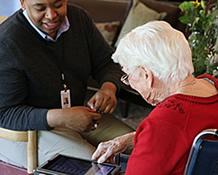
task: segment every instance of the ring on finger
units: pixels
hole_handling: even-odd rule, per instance
[[[98,125],[97,121],[94,120],[92,124],[92,126],[91,130],[93,130],[97,129]]]
[[[96,130],[98,126],[98,123],[94,123],[93,126]]]

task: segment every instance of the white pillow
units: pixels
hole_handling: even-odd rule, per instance
[[[136,27],[144,24],[149,21],[162,19],[165,17],[166,13],[159,13],[149,8],[145,5],[137,0],[135,0],[132,7],[122,28],[117,41],[116,43],[116,47],[119,42],[120,39],[126,34]]]

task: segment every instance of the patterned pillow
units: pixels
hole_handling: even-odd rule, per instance
[[[120,22],[118,21],[115,21],[111,22],[103,22],[95,23],[96,26],[103,36],[110,46],[111,44],[112,46],[115,37],[117,33],[118,28],[120,24]]]

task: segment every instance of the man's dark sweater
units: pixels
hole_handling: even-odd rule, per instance
[[[87,81],[90,75],[97,79],[101,83],[108,81],[114,82],[117,86],[119,79],[119,71],[118,66],[114,64],[110,58],[113,51],[104,40],[94,25],[93,22],[84,11],[75,7],[68,7],[68,17],[70,25],[70,29],[61,35],[56,42],[50,42],[43,39],[32,27],[23,15],[22,10],[20,10],[6,20],[0,27],[0,126],[3,127],[18,130],[36,129],[37,130],[46,130],[50,129],[47,123],[46,117],[48,109],[57,108],[61,108],[60,92],[63,88],[63,83],[61,80],[61,72],[65,74],[66,83],[71,91],[71,100],[72,106],[79,105],[83,105],[86,89]]]

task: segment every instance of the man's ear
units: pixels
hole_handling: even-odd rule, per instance
[[[145,67],[143,66],[144,67],[139,67],[140,75],[141,77],[142,75],[141,79],[142,77],[145,81],[146,79],[146,83],[147,82],[149,87],[152,87],[153,85],[153,75],[151,71]]]
[[[20,0],[21,8],[24,10],[25,9],[24,0]]]

